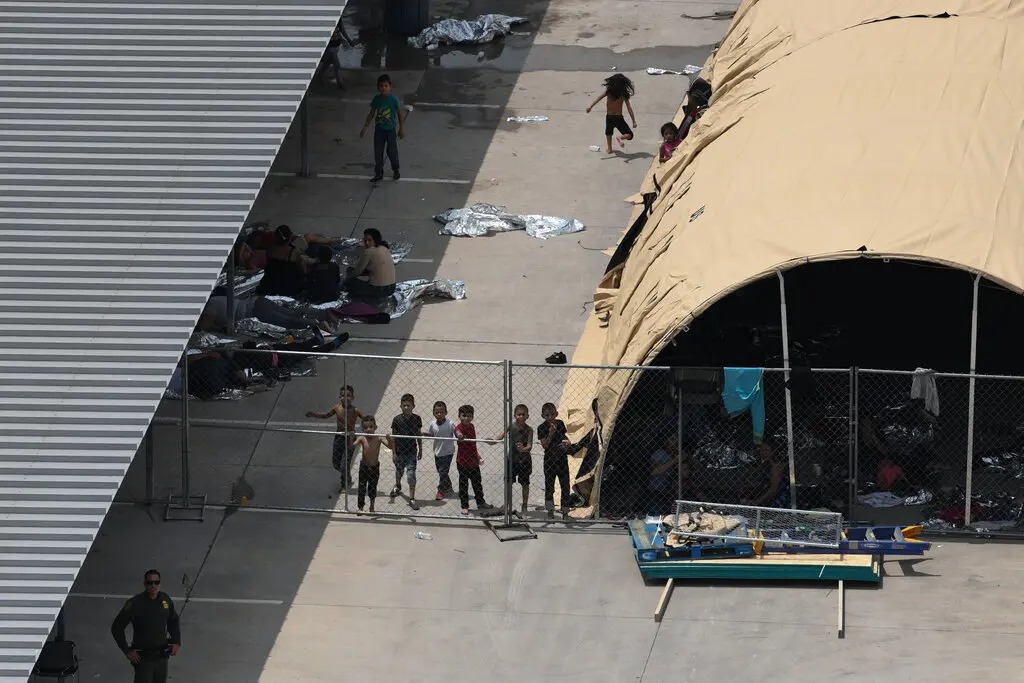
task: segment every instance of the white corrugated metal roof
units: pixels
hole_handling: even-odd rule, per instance
[[[25,681],[146,429],[193,326],[270,167],[344,5],[344,0],[173,0],[168,2],[0,0],[0,683]]]

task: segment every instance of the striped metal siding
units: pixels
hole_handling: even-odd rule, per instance
[[[128,467],[225,258],[263,182],[344,5],[344,0],[277,0],[18,2],[0,0],[0,683],[25,681]]]

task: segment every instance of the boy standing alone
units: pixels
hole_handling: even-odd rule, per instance
[[[370,182],[377,182],[383,179],[384,157],[385,148],[393,173],[393,179],[397,181],[400,177],[397,139],[404,138],[405,115],[401,108],[399,99],[391,93],[392,85],[390,77],[386,74],[382,74],[377,81],[378,94],[371,99],[370,108],[359,137],[364,136],[371,122],[375,122],[374,135],[374,148],[375,170]]]

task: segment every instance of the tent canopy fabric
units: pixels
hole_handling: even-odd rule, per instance
[[[809,262],[862,257],[887,257],[932,262],[972,272],[1020,293],[1024,287],[1024,3],[995,0],[745,0],[703,74],[714,86],[712,104],[668,163],[654,165],[641,191],[662,188],[647,222],[621,267],[605,275],[599,291],[605,321],[590,320],[573,362],[625,365],[651,364],[660,350],[708,307],[747,284]],[[609,372],[594,389],[608,430],[631,385],[626,373]]]

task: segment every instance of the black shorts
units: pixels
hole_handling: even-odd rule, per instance
[[[633,132],[626,122],[624,116],[620,115],[606,115],[606,122],[605,135],[608,136],[612,135],[617,128],[623,135],[632,135]]]
[[[510,465],[510,469],[508,476],[513,483],[517,482],[521,484],[528,485],[532,471],[532,458],[527,457],[520,460],[513,459]]]

